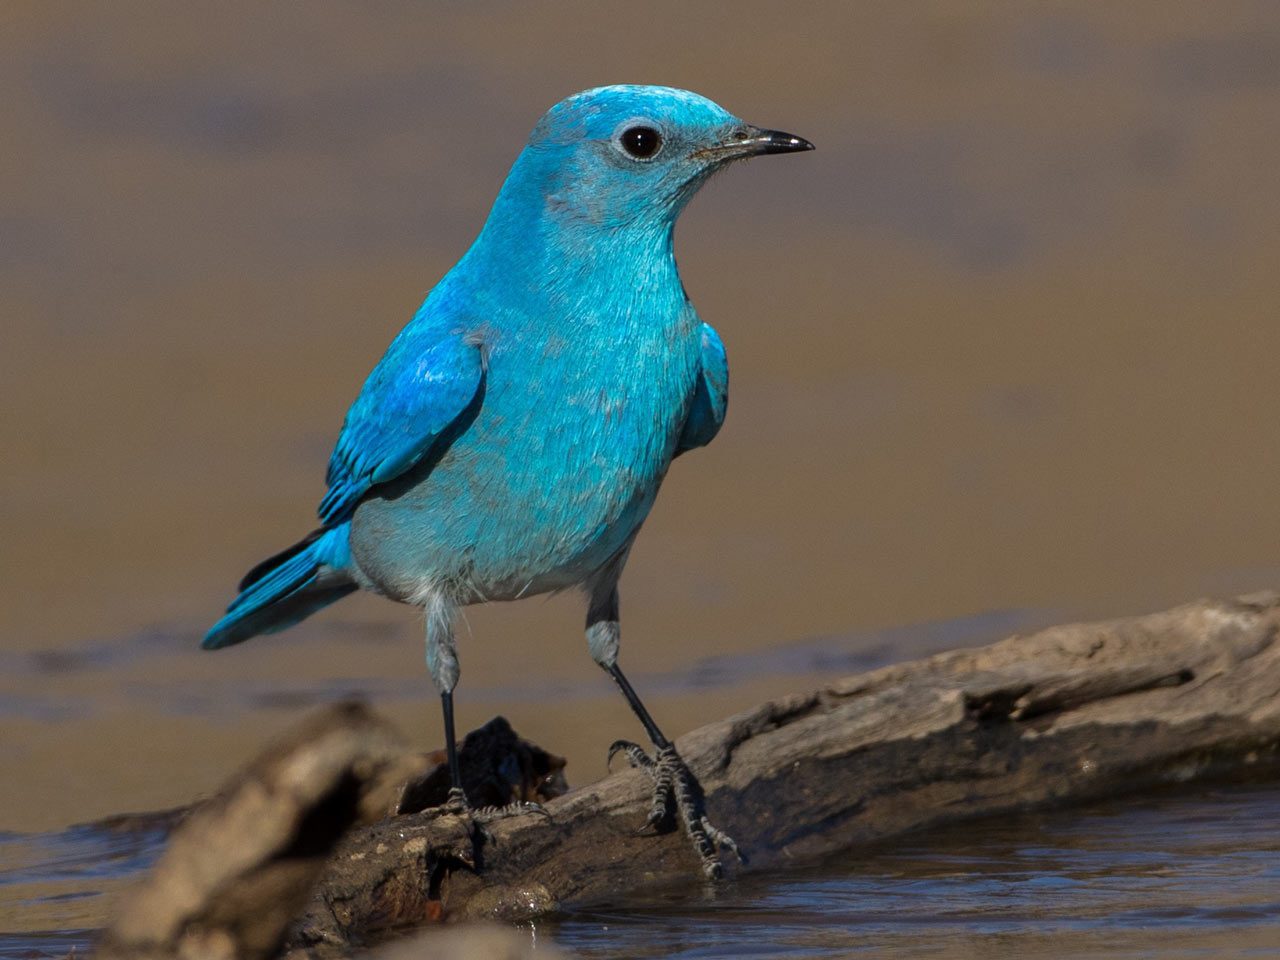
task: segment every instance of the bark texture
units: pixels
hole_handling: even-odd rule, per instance
[[[1275,770],[1280,739],[1280,598],[1271,593],[1222,602],[1203,601],[1147,616],[1059,627],[845,678],[818,691],[780,698],[680,738],[678,749],[704,785],[710,815],[740,842],[750,862],[733,870],[766,871],[813,860],[932,825],[1120,793],[1246,769]],[[701,883],[697,861],[680,833],[636,836],[650,797],[650,783],[640,771],[626,770],[546,804],[550,817],[526,816],[493,824],[473,863],[466,826],[451,818],[396,817],[355,831],[342,842],[290,943],[300,954],[340,949],[378,929],[432,919],[518,918],[592,901],[615,900],[644,887]]]
[[[704,787],[709,815],[738,840],[750,862],[727,870],[767,871],[811,861],[925,827],[1248,770],[1280,773],[1280,596],[1268,593],[1221,602],[1203,601],[1147,616],[1059,627],[841,679],[818,691],[784,697],[689,733],[676,746]],[[387,726],[357,705],[324,711],[252,763],[218,797],[185,816],[153,874],[139,886],[101,942],[98,956],[260,960],[287,949],[295,959],[350,953],[392,933],[439,920],[516,919],[587,902],[619,900],[646,887],[702,884],[698,861],[681,833],[636,835],[648,809],[652,785],[642,772],[627,769],[564,796],[563,761],[520,739],[500,717],[469,735],[462,750],[468,793],[496,802],[543,799],[547,813],[494,822],[482,836],[459,817],[412,811],[439,799],[447,783],[429,757],[408,753]],[[466,955],[463,941],[429,939],[416,940],[419,955]],[[488,954],[524,955],[522,942],[498,936],[474,948]]]

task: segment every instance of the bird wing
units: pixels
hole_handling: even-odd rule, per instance
[[[442,435],[481,397],[484,378],[484,357],[481,347],[468,341],[463,333],[418,328],[412,324],[395,340],[368,378],[360,394],[350,408],[328,466],[327,479],[329,488],[317,511],[326,527],[348,520],[361,498],[374,486],[392,480],[420,462]]]
[[[728,395],[728,365],[724,346],[716,331],[710,325],[703,323],[702,328],[701,363],[692,404],[676,448],[677,456],[689,450],[709,444],[719,431],[726,414]]]

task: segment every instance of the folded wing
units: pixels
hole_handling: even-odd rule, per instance
[[[393,479],[418,464],[480,398],[484,379],[483,350],[460,332],[442,332],[410,326],[396,339],[371,374],[348,413],[328,466],[327,481],[330,486],[317,511],[326,528],[349,519],[360,499],[373,487]]]
[[[707,445],[718,433],[727,411],[728,389],[728,370],[727,359],[722,342],[714,329],[704,322],[702,329],[701,367],[692,404],[675,452],[677,456],[692,449]]]

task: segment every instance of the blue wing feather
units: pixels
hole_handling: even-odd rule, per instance
[[[728,365],[724,346],[716,331],[704,322],[702,331],[701,366],[690,411],[676,449],[677,456],[689,450],[709,444],[719,431],[727,411],[728,389]]]
[[[414,323],[399,335],[370,375],[348,413],[328,466],[327,481],[330,486],[317,511],[326,527],[349,519],[359,501],[373,486],[390,481],[412,467],[428,453],[434,443],[469,406],[479,391],[484,375],[483,351],[458,331],[445,333]]]

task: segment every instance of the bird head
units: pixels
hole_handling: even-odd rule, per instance
[[[535,127],[502,192],[515,192],[523,205],[540,205],[540,217],[562,225],[580,224],[614,230],[629,226],[669,228],[690,198],[709,177],[732,162],[763,154],[800,152],[813,149],[813,145],[800,137],[747,124],[706,98],[684,90],[658,86],[622,85],[596,88],[573,95],[552,107]]]

